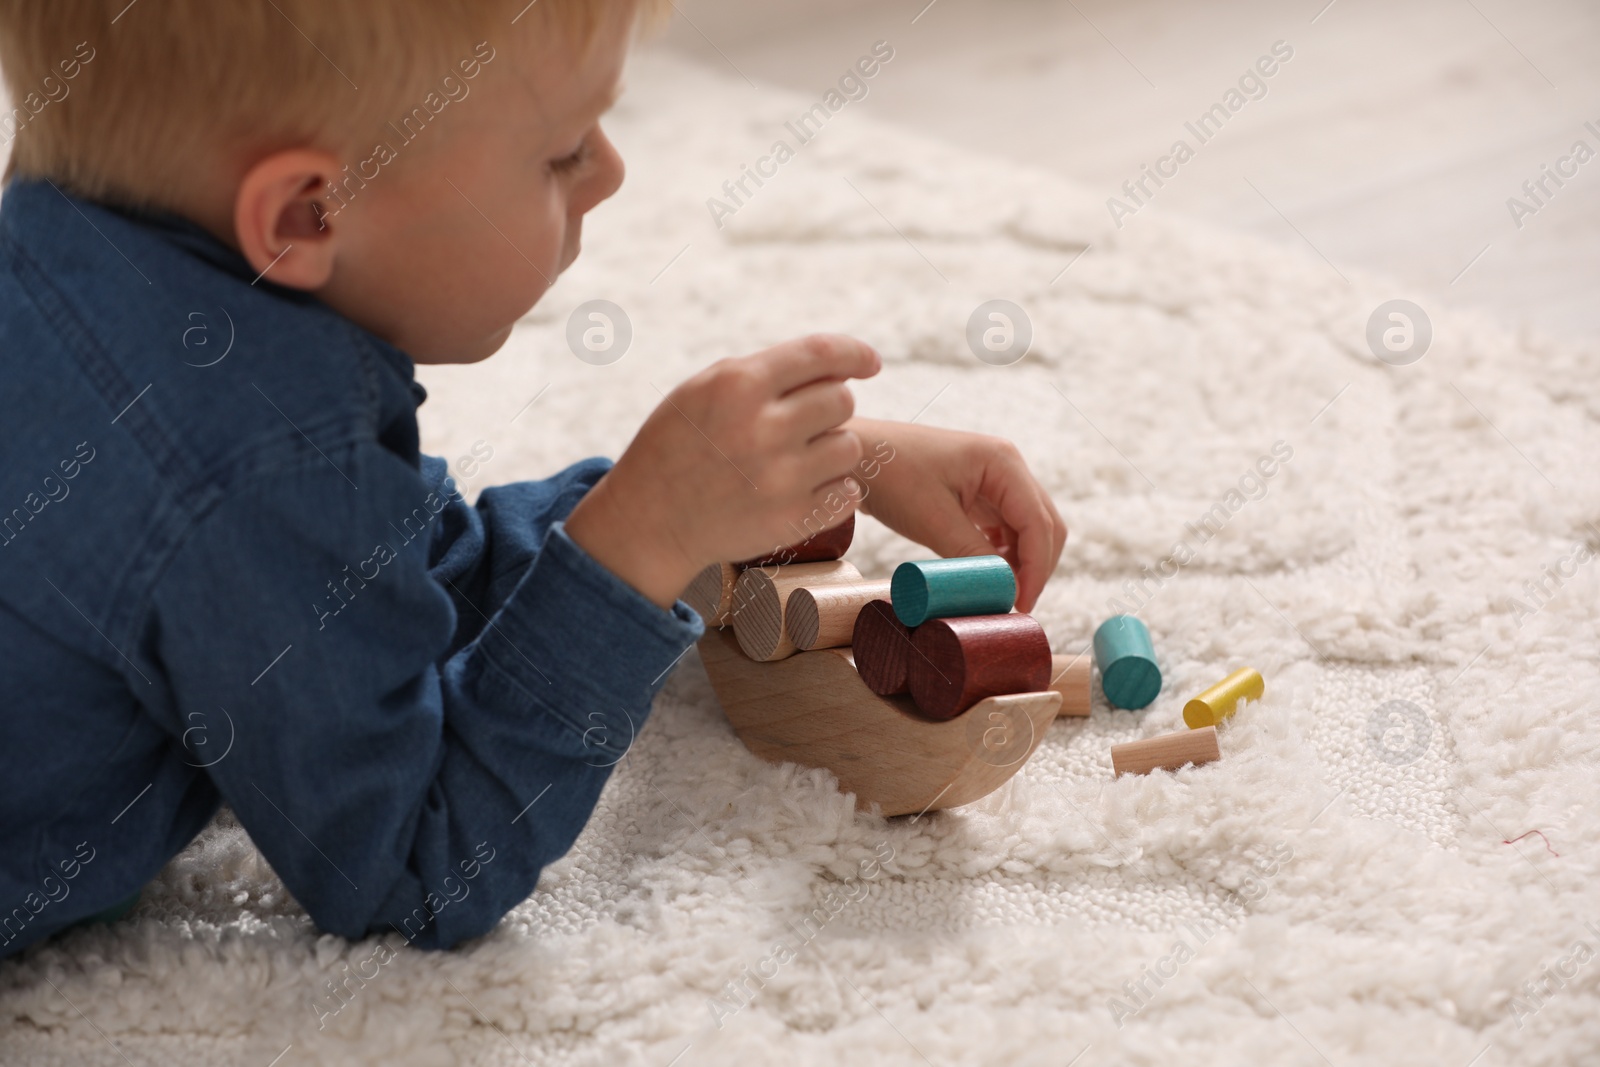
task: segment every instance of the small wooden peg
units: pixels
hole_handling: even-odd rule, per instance
[[[864,580],[846,585],[797,588],[790,597],[785,614],[785,624],[790,639],[797,648],[804,650],[845,646],[851,644],[857,614],[868,602],[888,597],[890,580]]]
[[[734,590],[739,571],[732,563],[717,563],[709,566],[697,575],[684,592],[682,599],[700,615],[707,629],[725,627],[732,622]]]
[[[1219,724],[1234,714],[1240,700],[1259,701],[1264,695],[1264,679],[1255,669],[1247,667],[1238,669],[1185,704],[1183,714],[1186,724],[1193,728]]]
[[[1062,694],[1063,700],[1058,714],[1062,716],[1089,716],[1091,708],[1091,662],[1087,655],[1072,656],[1052,656],[1052,679],[1048,688]]]
[[[1202,727],[1111,746],[1111,755],[1114,771],[1117,776],[1128,774],[1146,774],[1156,769],[1175,770],[1189,764],[1199,765],[1217,760],[1220,756],[1215,726]]]

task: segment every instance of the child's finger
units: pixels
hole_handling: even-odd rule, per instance
[[[984,493],[997,507],[1003,521],[1013,530],[1019,567],[1017,607],[1019,611],[1031,611],[1059,558],[1062,543],[1057,533],[1061,523],[1052,504],[1032,476],[1021,457],[1013,452],[999,457],[984,479]]]
[[[810,383],[823,379],[865,378],[875,375],[881,367],[881,361],[875,350],[864,342],[844,335],[832,334],[817,334],[776,346],[762,353],[774,394],[781,396]]]
[[[1068,539],[1069,530],[1052,497],[1041,486],[1041,492],[1047,509],[1052,519],[1054,531],[1052,555],[1054,560],[1058,563]],[[1052,573],[1055,567],[1052,563]]]
[[[803,449],[805,468],[810,484],[819,488],[849,475],[860,461],[864,448],[859,437],[853,430],[834,428],[814,437]]]
[[[831,380],[812,383],[791,392],[775,403],[774,418],[782,426],[785,440],[805,442],[847,421],[854,414],[854,399],[850,390],[843,382]]]
[[[1018,610],[1026,612],[1033,609],[1059,558],[1060,550],[1057,539],[1056,521],[1042,492],[1007,494],[1007,501],[1016,500],[1016,506],[1001,508],[1008,524],[1014,532],[1018,562]]]
[[[826,524],[822,529],[831,529],[856,512],[864,496],[863,488],[858,480],[851,475],[845,475],[822,485],[813,491],[809,504],[810,510],[806,519],[826,518]]]

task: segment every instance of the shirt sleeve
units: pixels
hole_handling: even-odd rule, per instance
[[[377,444],[358,444],[257,476],[214,508],[185,541],[160,581],[155,598],[157,646],[177,715],[226,709],[236,729],[232,749],[205,770],[288,888],[321,928],[352,938],[394,929],[420,947],[444,947],[483,933],[532,892],[542,868],[567,852],[590,815],[605,782],[636,736],[665,675],[704,628],[682,601],[665,612],[601,566],[565,534],[561,520],[607,465],[591,460],[549,480],[488,490],[468,508],[434,465],[420,473]]]

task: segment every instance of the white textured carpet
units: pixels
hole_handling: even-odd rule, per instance
[[[67,937],[0,968],[0,1060],[7,1064],[305,1063],[858,1064],[1578,1064],[1600,1062],[1599,723],[1598,564],[1581,563],[1536,613],[1523,586],[1600,532],[1600,358],[1509,333],[1423,298],[1436,332],[1429,353],[1411,367],[1379,364],[1363,339],[1372,308],[1405,293],[1298,252],[1282,252],[1143,212],[1116,232],[1097,198],[1041,177],[904,138],[847,106],[718,233],[703,203],[810,103],[645,56],[612,128],[632,168],[625,192],[590,221],[585,256],[488,365],[427,373],[426,445],[454,457],[482,438],[495,452],[473,485],[539,475],[587,453],[617,454],[664,389],[707,361],[821,327],[855,332],[880,346],[887,369],[857,391],[862,412],[1011,435],[1056,496],[1073,538],[1037,613],[1059,650],[1079,651],[1116,596],[1282,440],[1294,456],[1143,609],[1163,660],[1167,688],[1150,710],[1059,722],[1018,778],[981,804],[910,821],[856,816],[825,774],[762,764],[736,742],[692,653],[676,674],[577,846],[489,939],[448,955],[402,949],[320,1033],[314,1002],[377,946],[317,937],[239,829],[224,817],[172,864],[123,924]],[[1222,762],[1180,774],[1112,781],[1108,744],[1177,727],[1184,697],[1245,662],[1263,671],[1269,695],[1224,729]],[[1034,351],[1008,368],[979,364],[963,337],[971,309],[993,296],[1015,300],[1032,316]],[[565,350],[567,314],[593,297],[623,305],[636,335],[621,363],[591,367]],[[838,913],[737,1012],[726,983],[760,970],[830,891]],[[914,549],[866,522],[851,559],[880,575]],[[894,857],[875,878],[850,881],[873,852]],[[1390,719],[1391,700],[1421,710]]]

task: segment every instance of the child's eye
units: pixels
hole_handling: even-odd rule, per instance
[[[574,152],[566,156],[551,160],[548,165],[553,172],[560,174],[566,173],[577,169],[587,160],[589,152],[588,142],[586,138]]]

